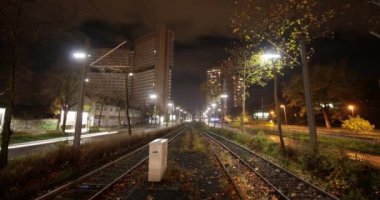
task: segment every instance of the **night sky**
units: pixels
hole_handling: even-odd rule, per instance
[[[112,47],[124,40],[132,40],[154,30],[157,24],[162,24],[166,25],[175,32],[175,64],[172,83],[172,96],[175,103],[192,112],[203,108],[204,104],[200,86],[206,79],[206,69],[217,65],[219,61],[227,56],[225,49],[236,39],[231,33],[230,24],[230,18],[236,5],[233,0],[126,0],[70,0],[54,3],[54,8],[49,8],[49,12],[54,13],[56,18],[65,18],[74,26],[74,30],[79,30],[91,38],[92,47]],[[380,39],[368,34],[368,31],[358,31],[354,29],[339,30],[335,39],[317,41],[316,45],[316,51],[311,64],[321,63],[328,64],[346,63],[350,67],[356,68],[364,74],[375,78],[379,76],[379,65],[377,59],[380,43]],[[261,96],[264,100],[264,104],[270,105],[273,101],[272,85],[270,84],[264,88],[258,86],[251,89],[251,94],[247,103],[248,111],[252,111],[261,107]],[[297,68],[285,71],[285,76],[281,78],[283,81],[289,79],[293,73],[301,71]],[[51,52],[55,47],[49,47]]]
[[[154,30],[157,24],[162,24],[166,25],[175,32],[175,65],[173,73],[173,88],[172,92],[173,100],[187,109],[193,111],[197,109],[202,109],[202,100],[200,88],[201,83],[205,80],[206,74],[206,69],[217,65],[220,60],[226,57],[225,49],[230,43],[234,39],[230,30],[230,17],[233,11],[234,1],[226,0],[211,0],[207,1],[199,0],[188,0],[184,1],[172,0],[93,0],[94,4],[87,1],[78,1],[77,20],[77,25],[88,35],[94,40],[95,45],[105,45],[112,44],[112,40],[133,39]],[[75,8],[72,13],[75,17]]]

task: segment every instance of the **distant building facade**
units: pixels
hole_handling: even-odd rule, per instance
[[[167,111],[167,105],[171,98],[171,81],[172,69],[174,66],[174,32],[168,30],[165,26],[159,25],[154,32],[150,33],[135,40],[133,46],[132,50],[120,48],[109,54],[101,60],[92,65],[90,70],[87,76],[88,80],[87,87],[87,95],[93,99],[97,99],[97,97],[108,97],[109,99],[125,101],[126,95],[126,79],[128,82],[128,86],[130,106],[137,109],[144,110],[155,105],[158,111]],[[90,64],[111,50],[107,49],[93,49],[91,52],[91,59]],[[153,94],[157,95],[157,99],[148,98]]]
[[[214,67],[207,70],[207,78],[206,82],[207,86],[207,95],[209,99],[210,100],[214,101],[215,100],[223,93],[223,88],[224,88],[223,84],[224,82],[221,68],[217,67]]]
[[[230,81],[230,87],[231,89],[229,93],[232,95],[230,95],[232,98],[233,102],[232,102],[234,107],[238,107],[242,106],[242,102],[244,91],[243,92],[244,87],[244,83],[243,78],[237,75],[232,75]]]
[[[139,105],[139,107],[144,107],[147,105],[155,104],[163,111],[167,110],[167,105],[171,98],[171,81],[172,69],[174,66],[174,32],[168,30],[165,26],[159,25],[155,32],[151,33],[139,38],[135,41],[134,54],[135,55],[133,68],[132,68],[135,75],[133,78],[133,87],[131,92],[134,104]],[[155,100],[148,98],[152,94],[157,94],[157,99]]]

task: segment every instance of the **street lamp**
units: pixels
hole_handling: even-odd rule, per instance
[[[168,123],[172,121],[171,118],[171,108],[175,105],[171,102],[170,102],[166,105],[168,106],[167,111],[168,115],[169,115],[167,124],[168,126]]]
[[[285,105],[282,105],[279,107],[283,108],[284,112],[285,119],[286,127],[288,125],[287,120],[286,109]]]
[[[280,116],[279,115],[280,111],[280,107],[278,101],[278,90],[277,69],[273,66],[272,66],[274,81],[274,93],[275,107],[275,111],[277,114],[277,125],[280,138],[280,142],[281,148],[284,148],[285,146],[283,139],[282,133],[281,120]],[[274,61],[282,57],[281,56],[281,55],[274,53],[267,53],[263,55],[261,57],[264,62],[269,62],[273,65]]]
[[[156,103],[157,95],[155,94],[150,94],[149,98],[153,100],[154,102],[154,108],[153,115],[155,124],[157,124],[157,120],[156,111],[157,113],[156,108]]]
[[[85,87],[87,68],[87,61],[86,63],[87,53],[85,52],[82,51],[78,52],[74,52],[72,56],[73,56],[74,59],[79,61],[83,63],[81,75],[80,80],[80,86],[77,110],[76,117],[75,129],[74,140],[73,145],[74,149],[79,150],[80,146],[81,133],[82,129],[82,123],[84,99]]]
[[[177,105],[176,110],[178,110],[178,118],[177,120],[180,124],[180,119],[181,115],[180,114],[180,109],[182,109],[178,106]]]
[[[221,123],[222,125],[222,129],[224,126],[224,122],[226,115],[226,106],[227,108],[226,103],[226,101],[228,97],[228,96],[227,94],[223,94],[219,96],[221,97],[223,102],[221,103],[223,103],[222,108],[223,110],[222,115],[222,119]]]
[[[353,105],[348,105],[348,109],[351,110],[352,114],[353,118],[354,116],[354,112],[355,106]]]

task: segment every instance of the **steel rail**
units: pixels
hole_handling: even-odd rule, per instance
[[[70,191],[71,187],[78,186],[86,180],[93,178],[97,173],[99,176],[103,175],[107,175],[107,170],[112,170],[112,167],[117,167],[117,164],[120,163],[126,159],[130,158],[135,155],[139,156],[138,153],[142,154],[141,159],[134,165],[125,170],[122,174],[112,178],[106,178],[98,177],[98,179],[108,180],[111,183],[101,184],[96,184],[101,188],[92,188],[88,189],[88,192],[92,190],[94,194],[85,199],[94,199],[104,191],[115,183],[115,179],[119,180],[135,168],[143,163],[148,157],[143,155],[148,152],[149,148],[149,143],[111,162],[104,165],[99,168],[80,177],[75,180],[70,182],[51,191],[35,199],[37,200],[52,199],[58,199],[62,197],[54,198],[61,194],[62,194],[66,191]],[[184,132],[185,128],[181,127],[167,134],[162,137],[169,137],[173,135],[175,136],[169,139],[170,142],[179,135]],[[74,190],[79,188],[73,188]],[[98,189],[95,193],[95,189]],[[78,197],[74,199],[79,199]],[[105,189],[103,188],[108,187]]]
[[[209,144],[211,149],[218,161],[218,162],[223,169],[229,180],[232,184],[238,193],[239,197],[244,200],[246,199],[242,193],[240,189],[237,185],[233,180],[232,176],[231,175],[228,171],[225,166],[222,162],[215,149],[211,144],[205,137],[203,134],[201,134],[204,140]]]
[[[331,199],[338,200],[338,198],[333,195],[328,193],[320,188],[311,183],[307,181],[302,179],[296,175],[289,171],[277,165],[266,159],[254,152],[238,144],[237,143],[217,134],[207,130],[202,133],[208,134],[207,135],[212,138],[223,147],[229,151],[242,159],[238,154],[238,153],[234,152],[223,143],[219,140],[227,141],[226,142],[242,150],[251,155],[257,159],[264,162],[288,175],[302,183],[310,187],[315,190],[320,194]],[[265,176],[256,170],[255,171],[259,174],[266,179]],[[276,190],[281,191],[278,187],[274,187],[276,188]],[[293,198],[287,196],[288,200]],[[274,186],[274,183],[270,183],[273,185]],[[247,161],[247,164],[252,165],[248,163]]]
[[[216,142],[229,152],[229,153],[235,157],[242,163],[247,167],[266,183],[269,187],[273,188],[280,197],[286,200],[291,200],[284,194],[276,187],[271,183],[263,176],[255,170],[252,166],[239,156],[235,153],[229,148],[222,144],[212,137],[207,134],[207,133],[204,132],[201,134],[208,135],[206,136],[215,142]]]

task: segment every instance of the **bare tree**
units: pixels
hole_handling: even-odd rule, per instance
[[[15,93],[16,70],[19,63],[18,61],[20,57],[19,48],[28,37],[34,37],[43,31],[41,29],[48,27],[55,30],[63,28],[55,25],[62,24],[61,20],[59,24],[56,19],[60,16],[50,11],[54,10],[46,7],[46,6],[50,5],[48,0],[43,2],[36,0],[31,1],[17,0],[4,0],[0,2],[0,31],[2,39],[9,43],[9,57],[5,59],[9,59],[9,65],[10,71],[8,80],[8,84],[6,92],[7,96],[7,102],[4,120],[4,126],[2,132],[2,138],[0,158],[0,168],[4,168],[8,163],[8,147],[11,135],[12,135],[11,122],[14,110],[15,98],[16,91]],[[46,28],[43,32],[47,32]],[[56,26],[53,28],[53,24]]]

